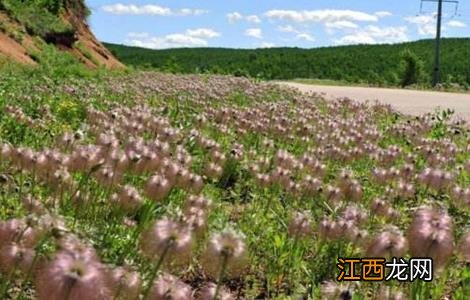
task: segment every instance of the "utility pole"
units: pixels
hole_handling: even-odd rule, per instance
[[[435,60],[433,76],[433,81],[432,83],[434,87],[438,84],[440,83],[440,48],[441,32],[442,10],[442,8],[443,0],[439,0],[438,4],[437,23],[436,35],[435,48]]]
[[[438,2],[437,17],[436,37],[435,42],[435,57],[433,74],[433,78],[432,85],[435,86],[439,84],[441,80],[441,62],[440,53],[441,33],[442,17],[443,3],[452,3],[456,5],[456,15],[457,13],[459,1],[455,0],[421,0],[421,10],[423,2]]]

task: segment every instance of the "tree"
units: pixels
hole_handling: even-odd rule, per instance
[[[402,69],[401,86],[403,87],[422,82],[424,75],[423,66],[423,62],[419,59],[417,55],[410,50],[406,49],[400,55],[401,59]]]

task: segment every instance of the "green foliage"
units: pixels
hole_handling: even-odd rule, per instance
[[[60,34],[73,35],[74,31],[73,27],[62,20],[59,14],[62,7],[62,0],[38,0],[32,1],[4,0],[0,0],[3,7],[19,22],[25,26],[28,32],[46,39],[49,35]]]
[[[417,42],[389,45],[364,45],[333,47],[312,49],[288,48],[248,49],[203,48],[155,50],[111,44],[106,44],[113,54],[125,64],[141,68],[152,68],[165,71],[170,66],[177,66],[178,73],[206,73],[229,74],[240,76],[247,76],[263,79],[287,79],[306,78],[335,80],[353,83],[362,83],[372,85],[397,86],[403,84],[403,54],[406,48],[414,54],[413,58],[420,70],[421,77],[416,81],[425,85],[430,85],[428,74],[432,74],[434,51],[434,40],[423,40]],[[442,40],[442,78],[448,78],[464,87],[470,85],[470,38],[453,38]]]
[[[402,69],[401,86],[403,87],[415,84],[421,83],[424,75],[423,67],[424,69],[423,63],[419,57],[414,53],[408,49],[406,49],[401,53],[402,65]]]

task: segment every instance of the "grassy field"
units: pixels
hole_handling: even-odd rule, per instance
[[[416,118],[404,116],[383,105],[366,106],[345,100],[330,102],[242,78],[206,75],[173,75],[150,72],[65,72],[57,65],[51,68],[31,69],[5,68],[0,73],[0,299],[9,299],[339,299],[468,299],[470,283],[470,232],[468,226],[470,218],[470,134],[467,128],[449,122],[447,112]],[[337,257],[430,257],[434,259],[434,280],[430,282],[362,282],[338,283]]]

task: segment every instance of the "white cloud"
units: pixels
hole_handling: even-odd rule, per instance
[[[143,32],[139,33],[133,32],[131,32],[127,34],[127,37],[130,38],[134,38],[139,39],[148,38],[150,36],[149,33]]]
[[[388,17],[393,15],[393,14],[387,11],[378,11],[374,13],[374,15],[380,18]]]
[[[357,24],[350,21],[344,20],[342,21],[328,22],[324,25],[329,29],[353,29],[358,28],[358,26]]]
[[[242,14],[238,12],[231,12],[233,13],[228,13],[226,16],[230,24],[231,22],[232,24],[241,21],[245,21],[249,23],[253,23],[257,24],[261,23],[261,18],[256,15],[249,15],[245,16]]]
[[[262,34],[262,30],[259,28],[250,28],[245,31],[245,35],[251,37],[255,38],[262,39],[263,35]]]
[[[298,40],[302,40],[312,42],[316,40],[309,34],[307,33],[300,33],[296,35],[296,39]]]
[[[239,22],[237,21],[243,20],[243,15],[239,14],[241,13],[235,12],[231,12],[233,13],[228,13],[226,16],[229,22],[232,23]]]
[[[448,24],[445,24],[449,27],[462,28],[466,27],[466,24],[460,21],[456,20],[452,20],[446,23]]]
[[[165,36],[165,38],[164,39],[166,43],[177,46],[205,46],[208,44],[206,40],[199,38],[194,37],[184,34],[172,34]]]
[[[186,30],[186,34],[192,37],[209,39],[212,38],[218,37],[221,35],[220,33],[209,28],[199,28],[197,29],[190,29]]]
[[[175,15],[186,16],[197,16],[201,15],[209,13],[208,12],[208,10],[202,9],[197,9],[183,8],[176,12]]]
[[[336,46],[337,45],[344,45],[363,44],[375,44],[376,40],[371,36],[365,33],[357,33],[355,34],[347,35],[335,41]]]
[[[292,10],[271,10],[267,11],[264,15],[272,20],[290,21],[299,23],[306,22],[324,22],[351,21],[355,21],[376,22],[380,19],[378,16],[359,11],[347,10],[338,10],[327,9],[323,10],[304,10],[300,11]]]
[[[220,33],[208,28],[200,28],[198,29],[189,29],[184,32],[186,33],[175,33],[162,36],[152,36],[147,33],[134,33],[132,32],[128,34],[124,43],[133,46],[156,49],[190,47],[203,47],[208,45],[208,39],[214,38],[220,36]]]
[[[261,19],[256,15],[250,15],[245,17],[245,19],[248,21],[246,22],[255,23],[261,23]]]
[[[281,32],[292,33],[299,33],[299,31],[295,29],[292,25],[281,25],[277,27],[277,30]]]
[[[270,42],[264,42],[260,44],[261,48],[271,48],[275,47],[275,44]]]
[[[363,29],[358,30],[352,34],[346,35],[339,39],[334,42],[338,45],[355,44],[371,44],[394,43],[408,41],[407,29],[405,26],[397,27],[388,27],[368,26]]]
[[[295,34],[295,39],[298,40],[310,41],[311,42],[315,41],[314,37],[310,34],[306,32],[303,32],[294,28],[292,25],[281,25],[277,27],[277,29],[279,32],[290,33]]]
[[[436,23],[435,14],[431,15],[424,15],[408,17],[405,18],[405,21],[409,22],[409,23],[417,25],[419,35],[430,35],[435,34],[436,28]]]
[[[118,15],[141,15],[164,16],[195,16],[204,14],[209,11],[202,9],[197,9],[185,8],[177,10],[173,10],[167,7],[156,5],[141,5],[129,4],[127,5],[119,3],[117,4],[106,5],[101,8],[106,12]]]

